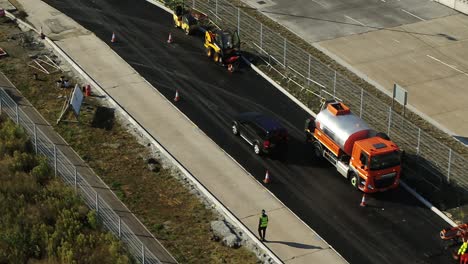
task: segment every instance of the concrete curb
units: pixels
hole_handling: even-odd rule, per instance
[[[214,204],[219,212],[221,213],[246,234],[255,242],[258,247],[269,255],[270,259],[277,263],[285,263],[268,248],[228,209],[200,182],[171,154],[145,129],[119,104],[91,77],[71,58],[59,47],[51,40],[47,36],[44,40],[85,79],[94,87],[98,89],[100,93],[106,96],[106,100],[112,104],[119,112],[125,118],[148,140],[172,163],[204,194],[204,196]],[[17,18],[10,13],[7,13],[8,16],[37,33],[38,35],[39,33],[36,29],[27,23]],[[164,10],[172,13],[172,10],[165,8]],[[190,119],[184,115],[183,116],[193,124]],[[157,89],[147,82],[150,85],[157,91]],[[142,224],[146,230],[150,233],[144,225]],[[180,112],[175,106],[174,108]],[[224,153],[230,157],[225,151]],[[168,99],[163,96],[163,98]],[[242,167],[243,170],[246,170]]]

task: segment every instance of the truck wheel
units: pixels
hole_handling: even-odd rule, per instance
[[[256,155],[260,155],[261,153],[261,149],[258,143],[254,143],[253,148],[254,152]]]
[[[237,136],[238,134],[239,136],[239,132],[238,127],[236,123],[233,123],[232,128],[232,133]]]
[[[355,187],[356,188],[358,188],[358,184],[360,184],[358,182],[359,180],[357,175],[353,172],[351,172],[349,176],[350,181],[351,185]]]
[[[185,33],[186,35],[190,35],[191,31],[190,30],[190,26],[187,26],[185,29]]]
[[[206,53],[208,57],[211,57],[213,54],[213,52],[212,48],[208,47],[207,49],[206,47]]]
[[[220,63],[220,58],[221,58],[220,54],[216,52],[213,56],[213,58],[214,62],[219,63]]]
[[[319,159],[323,157],[323,153],[322,146],[316,141],[314,142],[313,143],[313,150],[315,158]]]

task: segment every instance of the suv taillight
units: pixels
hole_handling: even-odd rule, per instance
[[[270,141],[269,140],[265,140],[263,143],[263,147],[266,149],[268,149],[270,146]]]

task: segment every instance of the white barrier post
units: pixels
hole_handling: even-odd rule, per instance
[[[77,189],[77,169],[75,165],[74,170],[74,186],[76,192]]]
[[[237,24],[238,31],[239,36],[240,34],[240,8],[237,8],[237,12],[238,10],[237,15],[237,23],[238,25]]]
[[[452,150],[450,147],[449,152],[448,162],[447,175],[447,181],[449,184],[450,180],[451,164],[452,154]]]
[[[16,115],[16,122],[19,126],[19,112],[18,105],[19,104],[15,103]]]
[[[284,49],[283,53],[284,51],[284,55],[283,62],[284,68],[286,68],[286,59],[287,45],[287,41],[285,37],[284,39]]]
[[[99,205],[98,200],[99,196],[96,190],[95,195],[95,201],[96,211],[97,215],[99,211]]]
[[[308,73],[307,84],[309,87],[310,83],[311,74],[310,76],[311,67],[311,56],[309,53],[308,58]]]
[[[391,124],[392,112],[392,108],[390,105],[389,110],[388,124],[387,135],[390,136],[390,128]]]
[[[121,218],[119,214],[118,225],[118,237],[121,238]]]
[[[336,98],[336,87],[337,73],[335,69],[334,76],[333,91],[333,96],[335,100]]]
[[[260,48],[262,52],[263,50],[263,25],[264,24],[260,23]]]
[[[420,142],[421,134],[421,130],[422,129],[418,128],[418,139],[417,144],[416,155],[419,156],[420,150]]]

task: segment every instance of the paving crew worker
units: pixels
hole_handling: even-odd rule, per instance
[[[468,241],[464,239],[463,238],[463,243],[460,247],[457,254],[460,256],[464,254],[465,254],[466,251],[468,246]]]
[[[264,209],[262,209],[262,213],[259,219],[259,223],[258,227],[259,237],[260,237],[262,241],[266,241],[265,237],[266,233],[266,231],[268,224],[268,217]]]

